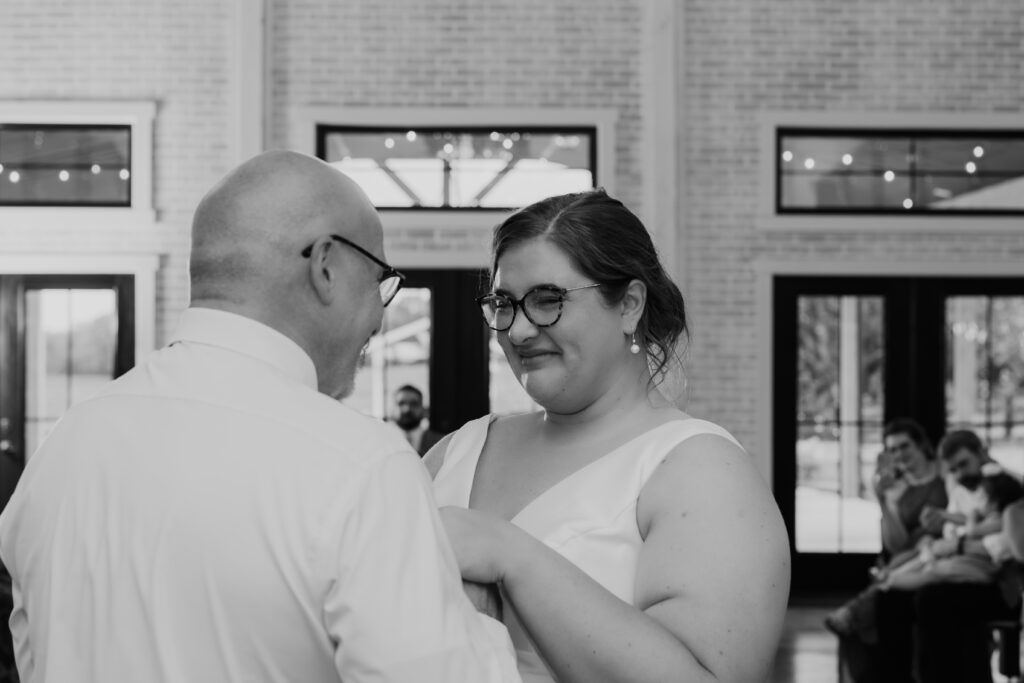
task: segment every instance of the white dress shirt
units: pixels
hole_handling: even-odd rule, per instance
[[[12,575],[15,603],[11,623],[19,669],[25,682],[132,683],[406,681],[446,683],[518,680],[507,634],[499,623],[477,614],[463,594],[455,560],[441,526],[428,477],[420,460],[398,432],[317,392],[316,371],[309,357],[289,338],[248,318],[208,309],[188,309],[173,343],[93,397],[71,408],[30,461],[0,521],[0,556]]]

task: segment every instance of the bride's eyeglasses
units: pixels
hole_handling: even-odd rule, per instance
[[[515,318],[517,308],[521,308],[529,321],[536,327],[549,327],[558,322],[561,316],[564,303],[568,292],[601,286],[597,284],[589,284],[571,288],[562,288],[551,285],[540,285],[531,289],[518,300],[504,294],[493,292],[478,297],[475,302],[480,306],[487,325],[497,331],[505,331],[511,328]]]

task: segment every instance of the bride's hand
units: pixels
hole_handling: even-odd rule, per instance
[[[506,569],[504,558],[509,557],[508,552],[519,530],[504,520],[478,511],[447,506],[440,509],[440,515],[455,554],[461,574],[464,580],[485,584],[502,582]]]
[[[463,590],[477,611],[500,621],[502,620],[502,600],[496,584],[484,584],[463,580]]]

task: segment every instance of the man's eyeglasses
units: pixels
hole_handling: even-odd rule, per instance
[[[528,291],[518,300],[507,295],[493,292],[478,297],[475,302],[480,306],[487,325],[497,331],[505,331],[511,328],[515,318],[517,308],[521,308],[529,321],[536,327],[546,327],[554,325],[560,319],[567,292],[601,286],[597,284],[589,284],[571,288],[562,288],[551,285],[540,285]]]
[[[330,238],[352,248],[371,260],[383,269],[378,279],[380,297],[384,307],[388,306],[402,286],[405,276],[387,263],[381,260],[368,251],[344,237],[331,233]],[[301,255],[305,258],[311,257],[313,245],[311,244],[302,250]]]

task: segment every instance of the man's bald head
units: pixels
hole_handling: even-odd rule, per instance
[[[382,271],[378,263],[331,238],[338,235],[383,260],[383,242],[380,219],[363,191],[348,177],[319,159],[290,151],[273,151],[259,155],[233,170],[202,199],[193,217],[191,261],[191,306],[214,308],[246,316],[278,330],[296,342],[314,360],[321,392],[340,397],[351,391],[361,351],[379,327],[383,311],[378,285]]]
[[[361,189],[342,173],[319,159],[299,153],[281,150],[263,153],[240,165],[219,182],[200,202],[193,218],[190,266],[192,301],[219,301],[225,305],[242,303],[247,296],[270,287],[279,287],[296,264],[288,259],[295,259],[304,246],[320,235],[336,233],[365,243],[379,237],[366,233],[376,222],[374,209]]]

